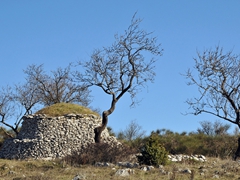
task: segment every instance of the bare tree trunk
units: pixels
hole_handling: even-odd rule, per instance
[[[234,157],[235,162],[238,156],[239,158],[240,154],[240,138],[238,138],[238,147],[236,151]]]
[[[100,143],[101,141],[101,134],[103,130],[100,125],[99,127],[98,127],[94,129],[95,137],[94,136],[95,143]]]
[[[102,125],[98,127],[97,126],[94,130],[95,136],[95,141],[96,143],[100,143],[101,141],[101,135],[102,131],[106,128],[108,121],[108,117],[109,113],[108,115],[107,111],[104,111],[102,114]]]
[[[235,162],[238,156],[239,158],[240,154],[240,136],[238,139],[238,147],[236,151],[234,157]],[[240,123],[239,125],[240,118],[240,114],[239,109],[237,109],[236,114],[237,118],[236,116],[236,122],[240,130]]]
[[[102,131],[106,128],[108,121],[108,116],[115,110],[115,106],[118,100],[118,99],[115,98],[115,94],[112,94],[112,101],[110,109],[106,111],[103,111],[102,116],[102,125],[98,127],[97,126],[94,130],[95,135],[95,139],[94,137],[96,143],[100,143],[101,141],[101,135]]]

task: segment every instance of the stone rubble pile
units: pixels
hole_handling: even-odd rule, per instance
[[[174,162],[181,162],[185,160],[192,160],[196,161],[203,162],[207,161],[206,157],[202,155],[184,155],[180,154],[178,155],[168,155],[169,161]],[[106,162],[97,162],[96,161],[95,166],[102,167],[114,167],[116,166],[124,168],[141,168],[140,164],[136,162],[119,162],[116,164],[114,164]],[[147,169],[147,170],[151,169],[152,165],[151,167],[146,166],[148,167],[142,169]]]
[[[185,155],[179,154],[177,155],[168,155],[169,160],[173,162],[180,162],[186,160],[192,160],[197,161],[204,162],[206,161],[206,157],[202,155]]]
[[[87,147],[89,144],[94,143],[94,129],[101,124],[101,118],[95,115],[73,114],[68,114],[64,116],[54,117],[50,117],[46,115],[42,114],[36,114],[32,115],[24,116],[21,130],[16,138],[11,139],[7,139],[4,143],[0,151],[0,158],[15,159],[49,159],[62,158]],[[102,141],[110,144],[114,146],[120,144],[115,137],[109,135],[109,134],[106,128],[102,133]]]
[[[128,176],[135,173],[134,172],[129,170],[135,168],[142,170],[143,171],[150,171],[155,168],[152,166],[142,166],[135,162],[119,162],[116,164],[109,163],[105,162],[98,162],[94,164],[96,165],[94,166],[103,167],[112,167],[114,170],[116,166],[117,167],[124,168],[118,170],[115,175],[118,176]],[[169,160],[173,162],[181,162],[185,160],[192,160],[196,161],[203,162],[207,161],[206,157],[202,155],[184,155],[180,154],[178,155],[168,155]],[[179,169],[177,170],[178,172],[191,174],[192,173],[190,169],[186,168],[187,169]],[[162,165],[161,166],[160,164],[159,169],[162,174],[166,174],[167,173]]]

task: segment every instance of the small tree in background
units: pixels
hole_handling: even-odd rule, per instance
[[[132,141],[139,138],[143,138],[145,135],[146,131],[142,130],[142,127],[134,120],[132,120],[128,126],[127,126],[125,130],[121,131],[118,133],[120,137],[128,141]]]
[[[197,131],[199,133],[201,133],[212,136],[225,135],[229,133],[227,132],[230,128],[230,125],[228,124],[223,124],[219,121],[216,121],[213,123],[209,121],[202,121],[200,122],[201,128],[198,128]]]
[[[139,149],[143,141],[146,131],[144,131],[140,125],[134,120],[133,119],[127,127],[126,125],[126,129],[119,132],[117,135],[118,140],[121,140],[131,146],[132,148]]]
[[[15,85],[11,87],[9,86],[0,89],[0,123],[9,128],[17,135],[22,121],[23,116],[30,114],[35,110],[43,105],[45,106],[49,106],[53,104],[64,102],[69,103],[75,103],[80,104],[86,106],[90,103],[89,94],[89,90],[84,86],[79,85],[74,82],[71,76],[70,66],[63,69],[59,67],[56,71],[52,71],[50,76],[43,69],[43,65],[29,65],[24,72],[26,75],[26,80],[24,83]],[[13,125],[10,121],[14,121]]]
[[[35,92],[35,96],[39,98],[39,102],[45,106],[49,106],[54,104],[63,102],[68,103],[76,103],[84,106],[88,106],[90,102],[89,95],[89,90],[84,86],[75,83],[71,74],[72,73],[70,68],[70,64],[68,67],[64,68],[59,68],[55,71],[51,71],[51,74],[49,75],[45,72],[42,65],[36,66],[38,65],[30,65],[24,71],[27,76],[26,79],[29,84],[36,87],[37,91]]]
[[[34,106],[36,106],[39,101],[38,97],[34,95],[37,88],[37,87],[32,86],[27,82],[22,85],[18,85],[11,87],[7,86],[6,88],[2,88],[0,91],[0,120],[1,124],[2,124],[8,128],[10,128],[15,134],[16,135],[18,134],[20,125],[22,121],[22,117],[31,113]],[[15,123],[9,123],[11,119]],[[9,134],[10,137],[12,137],[12,134]]]
[[[11,125],[6,122],[6,120],[12,117],[13,115],[13,110],[15,109],[13,105],[15,105],[11,102],[13,102],[12,95],[12,89],[9,87],[5,87],[7,88],[2,88],[0,91],[0,111],[1,123],[6,126],[13,129],[14,131],[14,129]]]

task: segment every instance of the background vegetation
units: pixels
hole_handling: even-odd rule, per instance
[[[152,131],[150,136],[153,134],[157,135],[159,143],[171,154],[185,154],[189,155],[194,154],[199,154],[204,155],[210,157],[228,158],[232,158],[237,148],[237,142],[239,133],[237,128],[234,133],[229,133],[230,126],[228,124],[224,124],[219,121],[211,122],[206,121],[202,121],[199,128],[195,131],[189,133],[185,132],[180,133],[165,129],[159,129]],[[120,131],[117,135],[118,139],[123,143],[128,145],[133,148],[140,149],[146,142],[149,136],[143,136],[143,131],[141,127],[135,123],[131,122],[127,128],[124,131]],[[133,138],[127,137],[131,133]]]

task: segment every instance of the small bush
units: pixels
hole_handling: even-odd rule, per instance
[[[152,165],[156,166],[157,165],[166,165],[168,161],[168,153],[165,149],[160,143],[160,140],[158,135],[154,133],[146,140],[146,141],[142,148],[141,147],[140,151],[142,155],[138,156],[138,160],[140,164]]]

